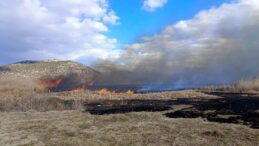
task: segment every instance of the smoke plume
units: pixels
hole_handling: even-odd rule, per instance
[[[142,37],[138,42],[131,44],[125,46],[125,52],[123,52],[118,60],[112,62],[102,61],[95,65],[96,69],[103,73],[103,75],[99,83],[126,84],[173,84],[177,87],[194,87],[212,85],[230,84],[241,79],[252,79],[259,76],[259,1],[255,0],[239,0],[241,1],[221,5],[220,7],[199,12],[196,16],[189,20],[180,21],[173,25],[168,26],[159,33],[155,35]]]

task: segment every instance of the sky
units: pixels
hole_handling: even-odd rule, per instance
[[[259,21],[259,0],[239,0],[227,2],[215,3],[209,0],[197,1],[192,0],[192,5],[186,3],[175,0],[170,2],[162,1],[164,5],[156,3],[151,3],[146,7],[140,6],[140,12],[155,19],[150,20],[142,18],[143,22],[133,21],[132,27],[136,23],[140,23],[137,27],[145,27],[139,31],[135,31],[141,34],[134,38],[137,33],[132,34],[130,25],[124,31],[129,34],[125,39],[124,49],[114,61],[110,61],[106,60],[96,65],[98,70],[105,72],[107,82],[116,84],[121,83],[127,84],[130,83],[147,83],[147,85],[156,85],[155,88],[159,88],[157,85],[163,85],[162,88],[169,84],[171,89],[201,87],[215,85],[225,85],[232,84],[241,80],[252,80],[259,77]],[[163,11],[169,11],[171,8],[171,18],[164,18],[161,22],[156,24],[156,20],[161,19],[170,12],[165,12],[166,14],[162,15]],[[117,33],[118,38],[123,38],[124,33]],[[180,6],[179,10],[175,11],[174,5]],[[118,27],[117,29],[123,29],[123,24],[120,24],[122,28]],[[155,21],[154,24],[148,21]]]
[[[183,20],[189,20],[194,18],[201,11],[219,8],[224,4],[241,3],[240,1],[234,0],[190,0],[186,1],[180,0],[126,0],[122,1],[116,0],[57,0],[53,1],[45,0],[0,0],[0,64],[5,64],[15,62],[22,60],[41,60],[52,59],[73,60],[78,61],[84,64],[90,65],[101,60],[118,60],[125,52],[128,46],[138,42],[145,36],[153,36],[158,34],[166,28],[171,25],[177,24]],[[254,0],[247,0],[248,3],[258,3]]]
[[[110,6],[116,13],[119,18],[120,25],[114,26],[108,34],[108,35],[119,39],[119,44],[125,44],[132,43],[140,37],[144,35],[151,35],[158,32],[168,25],[176,23],[181,20],[191,19],[194,15],[198,13],[199,11],[208,9],[213,7],[217,7],[225,3],[234,1],[232,0],[189,0],[185,1],[181,0],[171,0],[167,1],[163,0],[155,0],[156,1],[161,1],[161,6],[152,8],[145,8],[145,1],[147,5],[149,1],[135,0],[129,0],[123,3],[116,0],[109,0]]]

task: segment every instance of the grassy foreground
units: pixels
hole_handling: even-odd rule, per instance
[[[4,90],[0,92],[0,146],[100,146],[126,146],[130,145],[135,146],[151,145],[156,146],[202,146],[206,145],[213,146],[259,146],[259,130],[251,128],[248,126],[240,124],[235,124],[211,122],[203,118],[167,118],[164,114],[170,111],[154,112],[132,112],[120,114],[98,115],[93,115],[84,110],[83,104],[91,102],[101,102],[107,100],[112,100],[125,101],[131,99],[145,99],[150,100],[154,99],[165,100],[174,100],[178,98],[195,100],[207,100],[221,98],[215,95],[207,94],[206,91],[212,92],[210,88],[203,91],[194,90],[145,94],[107,94],[103,95],[96,92],[87,91],[76,93],[41,93],[27,92],[27,90]],[[184,108],[185,104],[177,106],[173,105],[171,111],[175,111]],[[258,97],[258,93],[252,92],[251,93],[242,95],[249,98],[250,94]],[[67,101],[75,101],[71,104],[67,105]]]
[[[208,122],[201,119],[172,119],[164,117],[160,112],[152,113],[144,112],[109,115],[98,116],[87,113],[76,111],[50,111],[48,112],[4,112],[0,113],[0,145],[6,146],[10,145],[25,146],[82,146],[87,145],[91,146],[100,145],[140,145],[176,145],[180,146],[207,145],[213,146],[226,145],[235,145],[254,146],[259,145],[259,131],[242,125],[228,124],[220,124]]]

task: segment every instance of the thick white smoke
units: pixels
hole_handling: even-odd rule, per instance
[[[189,20],[181,21],[173,25],[167,26],[163,31],[156,35],[143,37],[139,42],[132,44],[126,46],[126,50],[116,62],[103,62],[96,65],[96,69],[98,69],[104,73],[103,81],[115,83],[168,83],[187,87],[211,85],[228,84],[240,79],[256,78],[259,74],[259,0],[241,0],[228,4],[224,4],[220,7],[202,11],[193,18]]]

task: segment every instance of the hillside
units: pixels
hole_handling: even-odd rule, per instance
[[[86,86],[93,83],[98,73],[91,68],[73,61],[63,61],[50,60],[46,61],[23,61],[3,66],[0,69],[0,80],[23,80],[27,82],[33,82],[37,87],[42,88],[46,88],[54,90],[67,90],[81,87]]]

